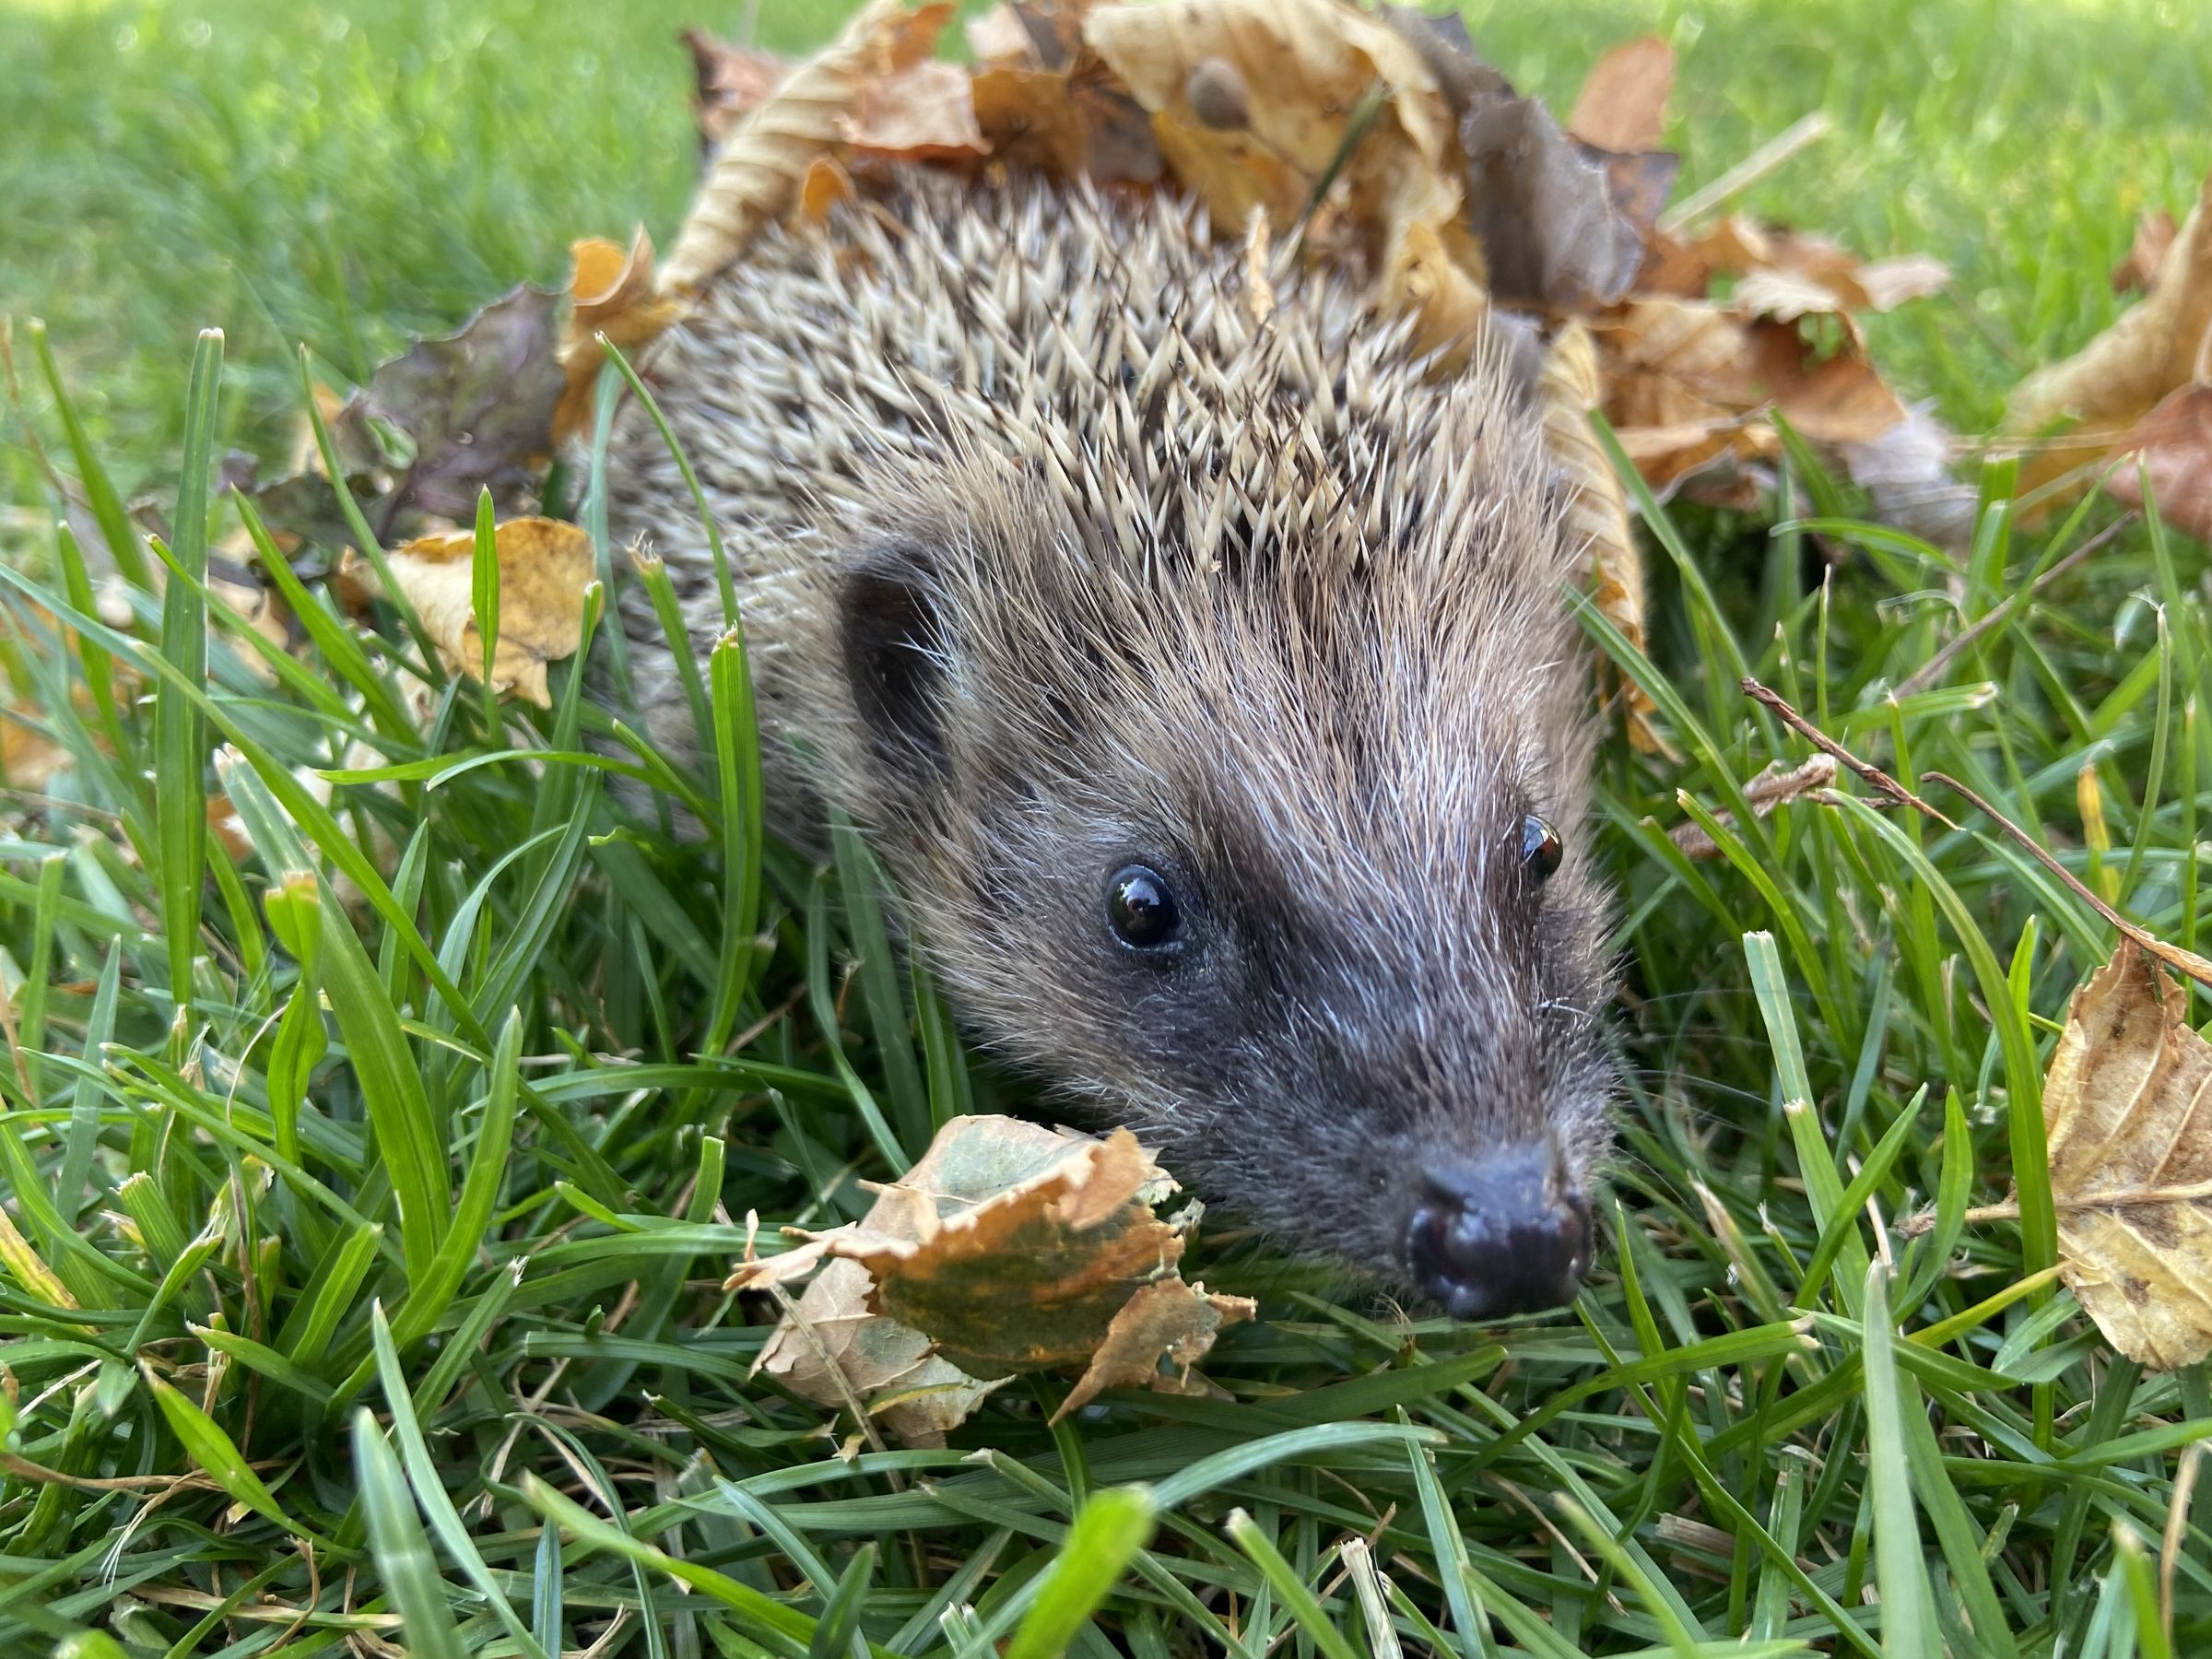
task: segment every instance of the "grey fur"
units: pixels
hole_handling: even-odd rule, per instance
[[[1494,362],[1432,382],[1354,274],[1319,276],[1275,261],[1272,309],[1258,321],[1241,252],[1213,241],[1195,209],[1038,184],[983,186],[913,172],[817,233],[771,231],[651,353],[647,372],[731,542],[781,821],[796,830],[830,798],[865,825],[912,910],[914,933],[973,1036],[1040,1074],[1093,1121],[1131,1123],[1197,1189],[1289,1242],[1403,1285],[1406,1223],[1428,1163],[1514,1140],[1554,1139],[1567,1182],[1584,1191],[1606,1147],[1604,898],[1587,853],[1588,686],[1560,591],[1571,571],[1538,428]],[[614,522],[665,559],[702,647],[721,629],[712,570],[688,493],[651,423],[631,408],[616,428]],[[1184,892],[1191,940],[1171,964],[1136,959],[1109,935],[1102,910],[1108,872],[1133,859],[1157,865]],[[643,705],[680,741],[683,698],[642,594],[624,595]],[[1566,838],[1564,865],[1540,887],[1521,865],[1522,821],[1535,811]]]

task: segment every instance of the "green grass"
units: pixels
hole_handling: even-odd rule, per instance
[[[1888,691],[2105,520],[2014,527],[1998,475],[1968,560],[1860,532],[1817,469],[1794,477],[1766,523],[1685,512],[1653,544],[1653,668],[1601,637],[1658,694],[1680,768],[1606,751],[1602,838],[1620,884],[1628,1091],[1605,1259],[1573,1312],[1495,1331],[1402,1320],[1212,1223],[1192,1276],[1264,1302],[1206,1363],[1225,1399],[1120,1395],[1053,1431],[1057,1379],[1003,1389],[946,1452],[840,1453],[849,1425],[746,1373],[766,1329],[716,1287],[747,1227],[841,1218],[959,1098],[1020,1102],[1019,1085],[945,1052],[935,996],[874,960],[842,1000],[851,942],[883,936],[879,900],[757,842],[746,813],[740,678],[716,663],[722,750],[687,781],[711,833],[672,845],[583,762],[600,716],[559,667],[553,710],[495,731],[473,686],[444,686],[426,738],[397,710],[400,629],[362,641],[316,589],[299,597],[313,644],[271,686],[193,577],[236,509],[192,510],[213,453],[288,441],[300,338],[341,377],[524,276],[556,276],[570,235],[675,220],[690,165],[674,6],[314,9],[212,0],[206,6],[0,11],[1,295],[43,315],[115,497],[156,489],[174,522],[167,601],[140,590],[127,628],[94,622],[85,556],[28,456],[10,459],[6,651],[79,764],[0,841],[0,982],[10,990],[0,1246],[0,1653],[612,1653],[828,1658],[854,1652],[1303,1655],[1848,1653],[2154,1656],[2212,1645],[2206,1499],[2177,1523],[2171,1643],[2157,1609],[2183,1448],[2212,1431],[2205,1374],[2148,1375],[2113,1356],[2049,1277],[2039,1076],[2068,994],[2112,944],[2098,920],[1976,819],[1959,832],[1848,798],[1712,825],[1761,765],[1807,752],[1736,689],[1747,669],[1891,771],[1964,779],[2149,927],[2194,945],[2212,648],[2202,547],[2137,533],[2017,607],[1924,691]],[[2199,168],[2206,53],[2183,7],[1884,4],[1863,8],[1714,6],[1664,14],[1687,52],[1682,130],[1693,184],[1814,105],[1844,132],[1762,191],[1759,205],[1877,252],[1924,246],[1959,267],[1958,299],[1883,321],[1877,344],[1899,379],[1974,424],[2019,368],[2077,343],[2112,312],[2103,276],[2139,204],[2185,200]],[[1478,35],[1529,85],[1564,95],[1596,46],[1653,14],[1590,4],[1478,15]],[[58,407],[19,332],[29,424],[73,474]],[[1726,856],[1684,865],[1663,830],[1705,818]],[[246,826],[241,853],[199,826],[221,789]],[[2028,1221],[1967,1225],[2018,1175]],[[2110,845],[2083,844],[2083,769],[2100,793]],[[822,26],[794,5],[763,20],[793,41]],[[777,944],[736,997],[757,922]]]

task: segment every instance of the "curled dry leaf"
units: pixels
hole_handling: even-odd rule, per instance
[[[1637,226],[1617,209],[1607,169],[1568,136],[1538,100],[1515,95],[1500,81],[1500,89],[1477,96],[1460,121],[1460,140],[1465,155],[1468,220],[1485,253],[1490,287],[1500,299],[1551,312],[1579,311],[1617,301],[1629,290],[1644,259],[1643,238]]]
[[[581,643],[585,591],[596,575],[590,535],[571,523],[526,517],[496,526],[500,614],[492,672],[493,689],[513,693],[543,707],[550,705],[547,665],[573,654]],[[394,578],[414,606],[449,670],[481,678],[483,644],[473,608],[474,535],[465,532],[418,537],[388,557]],[[373,566],[350,553],[340,571],[373,594],[381,590]]]
[[[2169,247],[2144,298],[2075,356],[2032,373],[2015,388],[2008,401],[2007,431],[2030,445],[2020,474],[2022,489],[2037,487],[2108,453],[2167,395],[2195,378],[2200,355],[2212,330],[2212,177]]]
[[[829,1262],[762,1350],[760,1368],[824,1405],[855,1400],[909,1442],[925,1442],[961,1419],[998,1381],[1019,1371],[1082,1364],[1100,1378],[1089,1391],[1159,1375],[1163,1356],[1178,1369],[1162,1385],[1182,1388],[1221,1323],[1252,1316],[1252,1303],[1184,1286],[1175,1272],[1188,1221],[1160,1219],[1152,1206],[1174,1186],[1125,1129],[1101,1141],[1000,1117],[965,1117],[947,1124],[926,1155],[898,1182],[884,1186],[861,1223],[815,1236],[798,1251],[742,1266],[730,1281],[736,1288],[789,1280],[810,1259]]]
[[[2156,1371],[2194,1363],[2212,1350],[2212,1047],[2187,1023],[2187,995],[2135,945],[2124,940],[2116,954],[2074,997],[2046,1077],[2043,1103],[2063,1278],[2108,1340],[2124,1356]]]
[[[2128,506],[2144,506],[2143,475],[2147,473],[2157,511],[2166,522],[2202,540],[2212,542],[2212,383],[2201,379],[2164,398],[2123,441],[2118,449],[2124,460],[2105,479],[2105,492]]]
[[[1054,1424],[1081,1408],[1107,1388],[1149,1386],[1166,1393],[1201,1393],[1205,1386],[1192,1375],[1193,1366],[1209,1351],[1221,1325],[1253,1317],[1257,1308],[1251,1300],[1208,1293],[1202,1284],[1187,1284],[1179,1277],[1170,1277],[1143,1285],[1114,1315],[1088,1367],[1052,1417]],[[1174,1370],[1162,1372],[1163,1360]]]
[[[987,148],[978,124],[971,90],[971,74],[959,65],[930,58],[860,84],[851,108],[837,122],[838,136],[858,155],[901,160],[960,159],[982,155]]]
[[[1598,609],[1641,650],[1646,641],[1641,555],[1633,540],[1621,484],[1592,426],[1590,416],[1601,404],[1601,384],[1595,348],[1588,330],[1577,321],[1562,327],[1547,354],[1538,384],[1545,431],[1555,461],[1571,488],[1565,523],[1569,539],[1588,547],[1591,593]],[[1654,753],[1661,745],[1649,722],[1653,709],[1649,698],[1630,681],[1621,688],[1629,736],[1638,749]]]
[[[730,264],[761,228],[783,217],[794,206],[810,164],[843,142],[865,85],[924,61],[954,7],[940,1],[909,12],[900,0],[870,0],[828,49],[794,67],[771,94],[732,128],[709,171],[659,279],[663,291],[694,290]]]
[[[557,443],[582,430],[589,419],[597,379],[605,355],[598,337],[602,335],[626,355],[650,342],[675,319],[680,307],[656,292],[653,280],[653,248],[650,238],[641,226],[627,251],[606,239],[583,239],[571,244],[571,312],[559,355],[566,384],[553,418],[552,433]]]
[[[693,53],[696,76],[695,110],[704,145],[711,150],[750,112],[767,100],[789,72],[790,63],[777,54],[725,42],[699,29],[686,29],[678,37]]]
[[[1829,754],[1816,754],[1793,769],[1778,760],[1771,763],[1745,785],[1744,794],[1755,815],[1763,818],[1778,806],[1798,799],[1815,790],[1826,788],[1834,782],[1839,763]],[[1691,860],[1706,860],[1720,857],[1720,847],[1695,820],[1687,820],[1669,831],[1670,840]],[[1733,814],[1725,808],[1716,815],[1724,825],[1733,821]]]
[[[1569,134],[1583,144],[1609,152],[1632,153],[1655,150],[1661,142],[1676,73],[1676,55],[1671,46],[1656,36],[1643,36],[1623,42],[1605,53],[1587,76],[1566,124]]]

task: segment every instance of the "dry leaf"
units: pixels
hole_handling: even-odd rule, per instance
[[[1631,40],[1611,49],[1588,73],[1567,123],[1567,132],[1580,142],[1601,150],[1627,154],[1656,150],[1664,134],[1665,112],[1676,76],[1676,54],[1665,41],[1653,35]]]
[[[1974,486],[1957,477],[1951,469],[1956,439],[1924,406],[1908,410],[1906,418],[1872,439],[1838,444],[1838,453],[1851,479],[1870,494],[1877,519],[1948,550],[1961,550],[1970,543],[1980,494]]]
[[[811,162],[838,147],[865,83],[918,64],[931,54],[937,33],[955,7],[942,0],[908,12],[900,0],[870,0],[826,50],[793,69],[775,91],[732,128],[703,182],[659,280],[663,291],[694,290],[725,267],[762,227],[782,218],[794,206]]]
[[[550,448],[551,422],[566,382],[556,359],[555,295],[523,286],[478,312],[453,335],[421,341],[377,369],[368,386],[347,403],[337,424],[349,439],[373,450],[372,420],[403,431],[412,447],[394,497],[378,504],[387,524],[406,508],[457,520],[474,514],[478,490],[488,488],[504,510],[532,488]]]
[[[2107,1338],[2123,1355],[2156,1371],[2194,1363],[2212,1350],[2212,1047],[2187,1024],[2187,994],[2132,943],[2126,942],[2074,997],[2046,1077],[2043,1103],[2063,1278]]]
[[[742,118],[771,96],[790,69],[789,61],[771,53],[724,42],[699,29],[687,29],[678,37],[693,53],[696,76],[696,113],[703,142],[710,148],[722,141]]]
[[[1627,293],[1644,260],[1643,235],[1616,207],[1606,169],[1577,147],[1537,100],[1513,95],[1508,87],[1499,93],[1477,97],[1462,118],[1459,135],[1466,161],[1468,220],[1483,249],[1491,289],[1500,300],[1556,312],[1611,303]]]
[[[1209,1351],[1221,1325],[1255,1317],[1257,1305],[1249,1299],[1210,1294],[1199,1284],[1186,1284],[1178,1277],[1140,1287],[1113,1318],[1088,1369],[1050,1419],[1055,1424],[1080,1408],[1108,1388],[1147,1385],[1169,1394],[1202,1392],[1192,1379],[1192,1367]],[[1162,1373],[1163,1361],[1174,1368],[1173,1373]]]
[[[2171,213],[2162,209],[2140,215],[2130,251],[2112,271],[2109,283],[2116,294],[2137,290],[2149,290],[2177,234],[2177,224]]]
[[[1589,415],[1601,405],[1601,381],[1594,345],[1586,327],[1572,321],[1560,330],[1546,357],[1538,385],[1545,432],[1556,463],[1571,488],[1566,513],[1566,531],[1571,540],[1588,547],[1592,595],[1598,610],[1641,650],[1645,642],[1644,591],[1640,555],[1632,535],[1620,481],[1592,425]],[[1653,704],[1632,682],[1622,682],[1622,695],[1630,739],[1641,752],[1656,752],[1661,746],[1649,723]]]
[[[572,655],[581,643],[585,589],[596,577],[591,536],[576,524],[542,518],[524,518],[496,526],[500,614],[491,681],[496,691],[512,692],[542,707],[550,707],[547,664]],[[474,535],[465,532],[418,538],[388,556],[394,578],[411,601],[449,670],[481,678],[483,646],[473,608]],[[349,555],[341,571],[372,593],[379,591],[375,571],[367,561]]]
[[[1830,755],[1816,754],[1794,769],[1778,760],[1771,763],[1744,786],[1744,796],[1757,817],[1767,817],[1775,807],[1794,801],[1813,790],[1830,786],[1835,779],[1838,762]],[[1707,860],[1720,857],[1720,847],[1696,820],[1687,820],[1669,831],[1670,840],[1691,860]],[[1716,815],[1724,824],[1733,823],[1733,813],[1724,808]]]
[[[2168,395],[2118,445],[2123,460],[2103,481],[2106,493],[2126,505],[2143,507],[2142,470],[2147,473],[2157,510],[2165,522],[2201,540],[2212,542],[2212,384],[2200,381]]]
[[[652,340],[677,318],[678,304],[656,293],[653,281],[653,252],[651,239],[641,226],[628,250],[605,239],[583,239],[571,244],[571,315],[559,356],[565,373],[565,388],[553,417],[552,438],[558,442],[583,430],[591,416],[598,376],[605,354],[597,336],[602,334],[627,356]]]
[[[2023,440],[2035,440],[2021,466],[2021,488],[2030,489],[2109,452],[2165,396],[2191,381],[2212,324],[2212,177],[2173,240],[2145,298],[2075,356],[2027,376],[2008,399],[2007,430]],[[2042,441],[2047,431],[2067,420],[2074,424],[2061,435]]]
[[[958,65],[930,58],[887,76],[863,80],[849,110],[836,121],[838,135],[857,153],[877,158],[908,161],[973,158],[986,152],[971,94],[971,72]]]
[[[26,702],[0,710],[0,789],[8,794],[41,794],[57,773],[75,765],[70,750],[49,736],[40,711]]]
[[[1041,64],[1030,31],[1015,6],[1003,2],[963,24],[963,31],[979,73],[994,68],[1030,68]]]
[[[1179,1370],[1159,1385],[1179,1387],[1221,1323],[1251,1316],[1251,1303],[1184,1287],[1175,1272],[1188,1220],[1162,1221],[1152,1207],[1174,1187],[1125,1129],[1101,1141],[1003,1117],[963,1117],[946,1124],[925,1156],[898,1182],[877,1188],[877,1201],[862,1222],[815,1235],[796,1251],[742,1265],[730,1282],[735,1288],[791,1280],[813,1260],[829,1261],[763,1349],[759,1366],[808,1397],[830,1406],[855,1401],[909,1443],[935,1443],[1005,1377],[1025,1369],[1083,1363],[1111,1378],[1158,1373],[1163,1355]]]

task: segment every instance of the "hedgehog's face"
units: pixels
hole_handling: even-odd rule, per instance
[[[1200,1192],[1303,1252],[1337,1257],[1468,1319],[1553,1306],[1570,1298],[1591,1256],[1590,1199],[1610,1076],[1597,1020],[1609,991],[1600,894],[1584,843],[1587,716],[1557,592],[1535,582],[1465,591],[1430,571],[1365,576],[1325,592],[1311,582],[1107,577],[1065,552],[968,535],[890,539],[844,567],[837,606],[849,712],[830,782],[870,825],[913,913],[914,929],[975,1037],[1043,1074],[1099,1119],[1130,1123]]]

